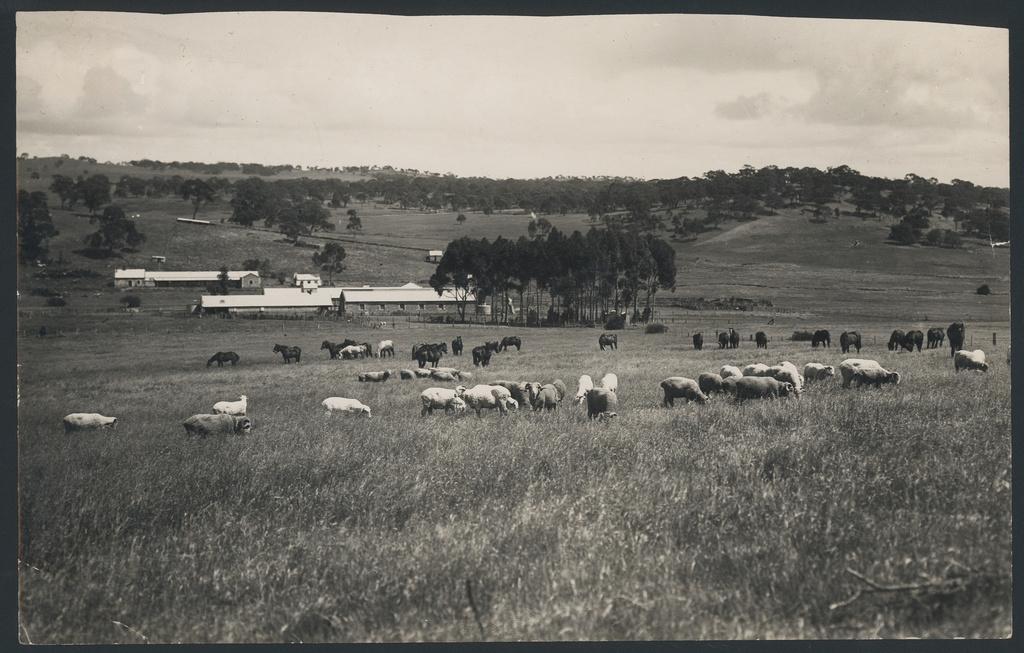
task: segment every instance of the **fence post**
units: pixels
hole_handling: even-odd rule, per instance
[[[992,335],[992,341],[993,347],[995,347],[997,343],[997,336],[996,332],[993,332]]]

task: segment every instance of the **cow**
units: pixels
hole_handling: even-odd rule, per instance
[[[698,332],[693,335],[692,338],[693,346],[694,350],[701,351],[703,344],[703,338],[702,333]]]
[[[946,335],[948,339],[951,351],[951,357],[955,357],[955,351],[962,350],[965,340],[965,324],[962,322],[955,322],[950,324],[946,331]]]
[[[963,369],[968,370],[987,371],[989,367],[985,360],[985,354],[981,349],[971,351],[961,350],[956,352],[954,358],[954,368],[957,373]]]
[[[729,333],[724,331],[717,334],[718,339],[719,349],[724,349],[729,348],[730,344]]]
[[[736,400],[770,398],[774,399],[796,393],[794,387],[791,383],[778,380],[770,377],[742,377],[736,381]]]
[[[688,378],[675,376],[667,378],[660,382],[660,386],[663,390],[663,406],[667,408],[674,406],[674,399],[679,398],[685,399],[689,402],[696,402],[702,404],[708,402],[709,398],[701,389],[698,382]]]
[[[766,334],[762,331],[758,331],[755,335],[756,348],[761,349],[759,348],[768,349],[768,339]]]
[[[919,353],[921,351],[924,340],[924,334],[919,330],[910,330],[905,333],[899,344],[904,349],[913,352],[915,345]]]
[[[117,418],[104,416],[98,413],[72,413],[67,415],[63,419],[63,424],[65,433],[78,430],[89,430],[115,427],[117,423]]]
[[[223,414],[196,414],[185,420],[183,426],[187,436],[197,435],[202,438],[212,434],[237,434],[250,433],[253,424],[249,417]]]
[[[237,364],[239,360],[239,356],[234,352],[229,351],[227,352],[216,352],[207,362],[207,367],[210,367],[215,361],[218,365],[218,367],[223,367],[224,363],[229,362],[233,365]]]
[[[472,349],[473,365],[478,366],[485,367],[489,365],[490,360],[492,353],[486,346],[477,346]]]
[[[503,338],[500,343],[500,351],[506,351],[510,346],[515,346],[517,352],[520,351],[522,344],[520,337],[516,336],[508,336]]]
[[[729,330],[729,344],[730,348],[735,349],[739,347],[740,339],[740,334],[731,328]]]
[[[826,348],[831,346],[830,334],[828,330],[821,329],[814,332],[812,336],[812,348],[816,348],[819,344]]]
[[[931,349],[940,347],[944,344],[945,336],[945,331],[940,327],[933,327],[928,329],[927,334],[927,348]]]
[[[905,337],[905,333],[901,330],[897,330],[899,329],[893,331],[888,342],[887,347],[889,351],[897,351]]]
[[[463,349],[463,341],[461,336],[457,336],[456,338],[451,341],[451,345],[452,355],[462,355]]]
[[[599,347],[602,352],[606,347],[612,349],[617,349],[617,334],[602,333],[599,337]]]
[[[855,331],[848,332],[844,331],[840,337],[841,352],[845,354],[849,352],[851,346],[856,348],[857,353],[859,353],[861,348],[861,337],[859,333]]]
[[[274,345],[273,352],[282,354],[284,364],[292,362],[293,358],[296,363],[300,363],[301,353],[301,348],[297,346],[290,346],[278,344]]]

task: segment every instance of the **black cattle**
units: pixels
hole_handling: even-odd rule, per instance
[[[292,347],[275,343],[273,350],[276,353],[281,353],[285,364],[290,363],[293,358],[296,363],[300,363],[301,353],[301,348],[297,346]]]
[[[488,347],[484,346],[477,346],[472,349],[473,363],[476,366],[480,366],[485,367],[489,365],[490,360],[492,353]]]
[[[931,349],[940,347],[944,343],[945,337],[945,331],[940,327],[928,328],[927,335],[927,348]]]
[[[768,349],[768,339],[766,334],[762,331],[758,331],[755,335],[756,348],[761,348]]]
[[[851,346],[856,348],[856,351],[859,353],[861,349],[861,337],[859,333],[855,331],[843,332],[840,337],[840,343],[843,354],[848,353]]]
[[[463,349],[463,341],[460,335],[451,341],[451,350],[453,355],[462,355]]]
[[[729,330],[729,348],[735,349],[739,347],[740,339],[740,334],[731,328]]]
[[[951,357],[955,356],[955,352],[962,349],[965,341],[965,324],[962,322],[953,322],[946,330],[946,335],[949,341],[951,352]]]
[[[239,357],[235,352],[217,352],[207,361],[207,367],[210,367],[215,361],[218,365],[218,367],[223,367],[224,363],[229,362],[233,365],[237,364]]]
[[[915,345],[919,353],[921,351],[924,340],[924,334],[919,330],[910,330],[905,333],[899,344],[904,349],[911,352],[913,352]]]
[[[890,339],[887,345],[888,351],[896,351],[899,347],[905,336],[904,332],[901,330],[894,330],[891,335]]]
[[[729,338],[729,333],[723,331],[718,334],[718,340],[719,348],[722,349],[729,348],[730,341]]]
[[[693,348],[698,351],[702,350],[703,342],[703,338],[702,333],[695,333],[692,338],[693,342]]]
[[[429,344],[418,347],[415,357],[421,369],[428,363],[433,367],[437,367],[438,362],[442,359],[443,352],[442,348],[436,344]],[[446,344],[444,349],[447,349]]]
[[[617,349],[617,334],[602,333],[599,337],[599,346],[602,351],[607,347],[613,349]]]
[[[830,334],[828,330],[816,330],[812,337],[812,348],[816,348],[819,344],[826,348],[831,346]]]
[[[503,351],[507,350],[508,347],[513,346],[517,349],[517,352],[520,351],[522,344],[520,337],[516,336],[509,336],[503,338],[500,343],[500,350]]]

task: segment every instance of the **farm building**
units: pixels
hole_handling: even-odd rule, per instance
[[[290,313],[335,311],[366,315],[373,314],[391,314],[399,311],[411,313],[434,313],[454,311],[456,302],[454,291],[447,289],[440,296],[431,288],[410,283],[400,287],[326,287],[306,289],[298,288],[264,288],[262,294],[234,295],[202,295],[199,305],[204,312],[256,313]],[[466,301],[473,303],[475,298],[470,294]]]
[[[319,275],[300,273],[295,273],[293,276],[293,285],[304,290],[315,289],[321,287],[321,279]]]
[[[443,256],[443,250],[428,250],[428,253],[425,259],[428,262],[432,262],[436,263],[440,262]]]
[[[217,271],[156,271],[141,269],[116,269],[114,275],[115,287],[122,288],[151,287],[186,287],[195,286],[204,287],[212,283],[218,282],[221,273]],[[240,288],[259,288],[263,285],[258,271],[228,271],[228,279],[232,284]]]

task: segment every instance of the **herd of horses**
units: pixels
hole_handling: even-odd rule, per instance
[[[915,329],[905,331],[897,329],[892,332],[888,345],[889,351],[907,350],[920,352],[923,346],[929,349],[942,347],[944,342],[948,339],[952,356],[957,350],[962,349],[964,343],[965,327],[964,322],[954,322],[945,329],[938,327],[929,328],[927,332],[927,344],[925,345],[926,333]],[[857,330],[841,333],[840,344],[843,353],[848,353],[852,347],[859,353],[863,342]],[[728,329],[717,334],[719,349],[733,349],[738,348],[741,338],[733,328]],[[831,347],[831,336],[829,330],[819,329],[812,334],[811,341],[812,348],[821,347]],[[758,349],[768,349],[768,337],[764,331],[758,331],[754,338]],[[703,350],[703,335],[699,332],[692,335],[693,346],[694,350]],[[604,350],[604,340],[607,334],[602,334],[599,343]]]

